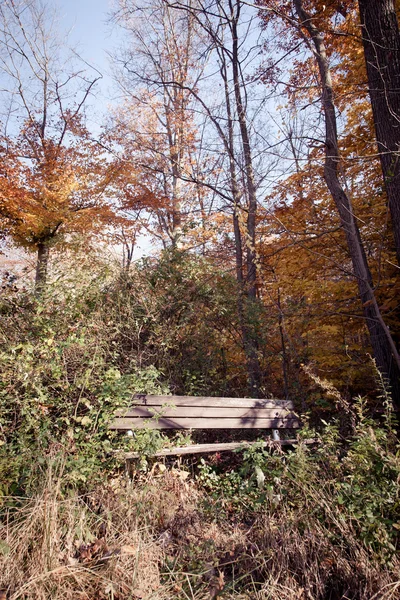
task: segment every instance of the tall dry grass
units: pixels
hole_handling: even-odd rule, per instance
[[[19,506],[6,509],[1,526],[2,553],[0,557],[0,586],[10,600],[24,599],[47,600],[51,598],[56,600],[140,598],[169,598],[168,588],[160,589],[160,565],[162,561],[162,549],[146,527],[139,527],[136,512],[133,507],[134,494],[128,486],[120,496],[107,487],[88,496],[63,495],[60,488],[61,478],[57,477],[50,471],[43,489],[30,499],[19,499]]]
[[[149,600],[212,600],[216,598],[243,600],[332,600],[337,599],[394,600],[400,597],[400,566],[396,558],[389,567],[380,564],[356,536],[351,525],[330,507],[329,499],[316,490],[314,500],[301,510],[283,504],[273,511],[266,509],[250,520],[236,518],[231,514],[212,514],[204,509],[204,493],[187,471],[171,468],[131,480],[122,476],[106,483],[87,496],[62,492],[62,469],[51,467],[40,490],[30,499],[20,498],[16,504],[4,510],[0,530],[0,588],[8,600],[134,600],[139,598]],[[322,504],[326,507],[326,518],[323,523],[314,516],[314,507]],[[337,542],[339,533],[346,542],[341,547]]]

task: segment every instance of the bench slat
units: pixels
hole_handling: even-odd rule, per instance
[[[201,417],[216,418],[252,418],[256,417],[263,418],[287,418],[292,414],[288,409],[279,407],[271,408],[253,408],[243,407],[239,408],[235,407],[204,407],[192,406],[166,407],[165,405],[161,407],[155,406],[150,407],[142,406],[136,406],[118,414],[117,417],[136,417],[151,418],[155,416],[171,418],[182,417],[190,417],[197,418]]]
[[[266,408],[283,408],[294,409],[293,402],[289,400],[269,399],[237,398],[213,397],[173,396],[145,395],[140,394],[132,398],[132,405],[159,406],[169,405],[172,406],[188,406],[211,407]]]
[[[296,417],[275,418],[261,418],[257,417],[243,418],[238,417],[226,418],[210,418],[176,417],[170,418],[162,417],[158,419],[147,419],[139,417],[117,417],[110,427],[110,429],[124,430],[150,428],[153,429],[259,429],[267,429],[296,428],[300,427],[300,422]]]
[[[270,440],[260,444],[260,442],[235,442],[208,444],[199,444],[173,448],[164,448],[151,455],[156,457],[167,456],[177,456],[191,454],[195,454],[210,453],[235,450],[240,448],[245,449],[256,444],[264,448],[267,447],[267,448],[279,446],[289,446],[296,445],[298,441],[297,439],[289,439],[285,440],[274,441]],[[115,453],[122,454],[125,459],[132,459],[140,457],[140,453],[134,452],[127,452],[117,451]],[[316,439],[303,439],[301,443],[308,445],[315,444],[319,441]]]

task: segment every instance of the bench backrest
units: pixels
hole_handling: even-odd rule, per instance
[[[293,412],[293,402],[286,400],[280,400],[272,399],[264,400],[245,398],[199,397],[185,396],[163,396],[143,395],[139,394],[133,397],[131,407],[119,412],[110,428],[117,430],[125,430],[149,428],[158,429],[285,429],[294,429],[300,427],[299,419]]]

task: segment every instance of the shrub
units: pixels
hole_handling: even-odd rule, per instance
[[[114,465],[111,451],[116,434],[109,431],[108,426],[118,408],[128,405],[133,393],[167,393],[167,386],[160,381],[160,373],[152,365],[140,367],[139,361],[130,361],[129,368],[121,369],[119,356],[103,306],[108,274],[101,272],[71,286],[70,276],[59,280],[38,303],[22,296],[12,298],[12,313],[8,314],[10,299],[3,299],[4,324],[0,348],[0,360],[2,367],[0,375],[0,490],[3,495],[28,494],[37,484],[37,480],[49,456],[60,455],[65,456],[64,479],[71,484],[94,482]],[[16,303],[19,308],[14,318]]]

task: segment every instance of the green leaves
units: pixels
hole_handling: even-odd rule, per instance
[[[113,469],[117,464],[111,453],[112,445],[121,446],[116,434],[109,432],[108,425],[118,408],[128,405],[133,393],[167,393],[167,386],[159,384],[160,372],[153,366],[140,368],[132,363],[118,365],[113,336],[114,323],[108,314],[102,314],[97,301],[93,302],[93,289],[90,280],[73,302],[68,292],[70,281],[64,290],[68,295],[68,303],[63,304],[63,312],[58,309],[63,301],[63,280],[41,299],[39,312],[36,305],[27,306],[17,329],[10,319],[8,334],[0,344],[0,358],[2,365],[0,376],[1,455],[0,478],[3,483],[0,493],[7,495],[15,484],[23,495],[33,491],[50,456],[65,454],[64,485],[91,485],[104,476],[104,470]],[[91,300],[89,309],[84,297]],[[97,294],[101,300],[102,293],[98,288]]]

